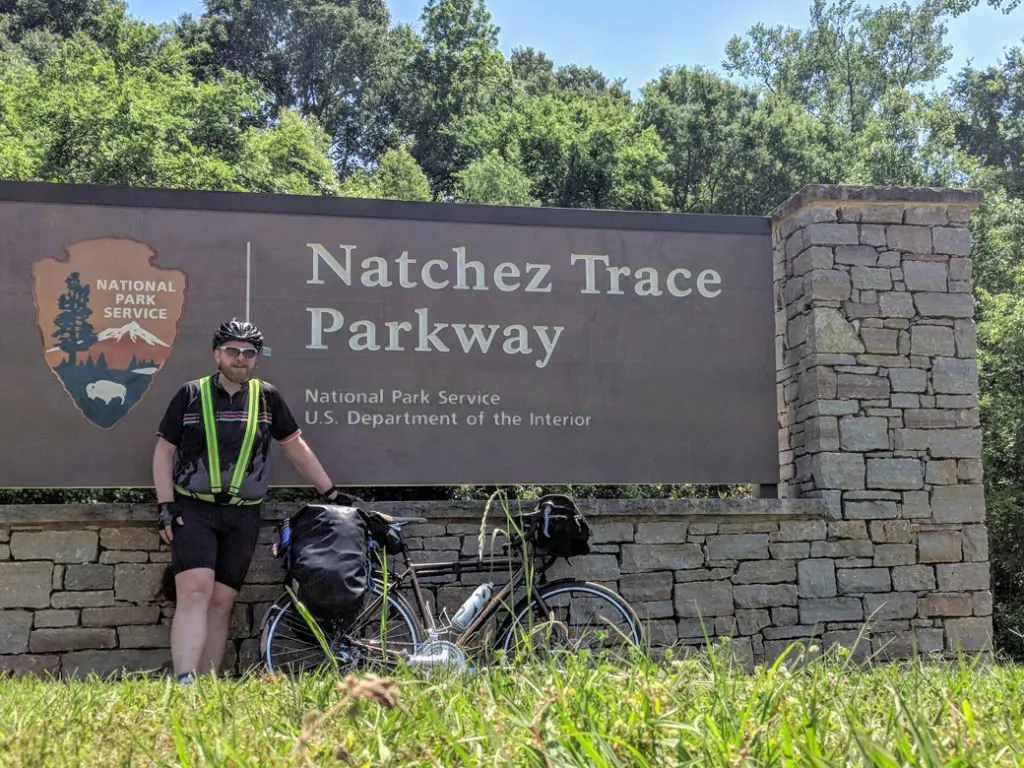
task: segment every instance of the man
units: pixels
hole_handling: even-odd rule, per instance
[[[270,440],[275,438],[301,475],[330,502],[338,497],[333,483],[301,435],[299,427],[277,388],[253,375],[264,341],[261,331],[250,323],[234,319],[219,326],[213,337],[213,357],[218,373],[185,383],[172,398],[158,428],[152,468],[158,503],[160,537],[171,546],[176,595],[176,608],[171,631],[171,652],[175,675],[180,682],[190,682],[196,674],[218,671],[225,649],[231,610],[250,565],[260,531],[262,500],[268,490]]]

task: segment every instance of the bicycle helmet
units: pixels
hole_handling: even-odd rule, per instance
[[[213,348],[216,349],[228,341],[250,342],[259,352],[263,348],[264,338],[262,333],[254,324],[234,318],[224,323],[218,328],[213,337]]]

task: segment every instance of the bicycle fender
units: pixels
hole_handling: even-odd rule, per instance
[[[582,585],[610,591],[621,602],[632,610],[632,606],[625,600],[617,590],[613,590],[606,586],[593,581],[570,577],[565,577],[536,586],[536,591],[543,591],[565,585]],[[505,616],[496,634],[496,638],[502,638],[511,626],[516,616],[529,605],[532,598],[528,596],[524,596],[514,605],[512,611]]]
[[[260,648],[260,656],[261,660],[265,656],[267,639],[266,635],[266,631],[270,622],[271,618],[282,611],[287,603],[291,602],[291,598],[286,591],[274,602],[268,607],[263,616],[259,626]]]

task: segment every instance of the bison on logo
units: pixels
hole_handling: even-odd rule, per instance
[[[176,339],[187,293],[187,277],[183,271],[152,266],[155,250],[143,243],[129,239],[107,237],[78,242],[67,247],[67,261],[45,258],[33,264],[34,294],[38,326],[42,335],[45,360],[83,416],[100,428],[110,429],[140,401],[167,360]]]

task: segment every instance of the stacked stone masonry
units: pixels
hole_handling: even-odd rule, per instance
[[[807,610],[824,618],[828,612],[827,589],[816,587],[820,569],[798,574],[798,562],[828,538],[818,502],[739,500],[732,502],[637,502],[593,508],[582,505],[593,525],[592,555],[554,564],[547,578],[573,577],[593,580],[616,589],[636,608],[655,646],[703,644],[705,636],[733,636],[741,658],[753,663],[782,650],[784,638],[821,634]],[[65,512],[67,521],[44,526],[22,523],[0,529],[0,668],[11,672],[77,676],[163,669],[169,664],[169,632],[174,605],[161,593],[170,555],[149,524],[89,524],[87,507],[79,517]],[[233,615],[226,662],[231,671],[242,674],[259,666],[259,624],[269,605],[282,594],[283,571],[268,547],[274,537],[273,522],[268,521]],[[389,511],[426,515],[430,522],[407,528],[412,561],[438,561],[464,556],[490,557],[489,542],[481,556],[478,549],[483,504],[465,506],[446,519],[444,504],[426,504],[414,509],[400,507]],[[430,603],[452,613],[480,582],[505,575],[500,565],[493,571],[430,581]],[[282,518],[288,507],[273,509],[270,518]],[[813,599],[800,599],[801,582]],[[485,542],[492,541],[491,528],[486,528]],[[809,623],[801,628],[801,611]]]
[[[991,634],[991,600],[982,470],[982,447],[969,218],[979,198],[970,192],[946,190],[879,190],[824,187],[809,189],[775,213],[774,239],[781,477],[781,496],[822,499],[830,537],[844,539],[818,549],[835,559],[835,589],[841,594],[861,594],[865,610],[886,595],[890,606],[875,615],[886,618],[898,644],[987,649]]]
[[[857,658],[885,658],[952,650],[952,637],[944,628],[951,616],[967,622],[990,613],[983,526],[972,525],[966,547],[946,531],[920,531],[916,523],[904,520],[829,520],[816,500],[738,500],[718,502],[640,502],[583,506],[593,525],[593,554],[557,563],[547,575],[587,578],[617,589],[638,611],[655,646],[701,646],[707,636],[728,638],[739,658],[750,664],[771,662],[797,639],[806,638],[825,648],[837,642],[852,648]],[[0,529],[0,670],[69,676],[166,669],[173,604],[160,593],[169,555],[149,526],[129,523],[89,524],[85,514],[48,527],[21,523]],[[227,658],[228,669],[241,674],[258,667],[260,621],[271,602],[282,594],[282,571],[268,550],[274,531],[269,521],[233,616]],[[481,508],[467,507],[445,518],[442,504],[390,510],[428,516],[431,522],[408,528],[413,560],[421,561],[478,555]],[[431,603],[452,611],[488,574],[467,574],[457,583],[432,580]],[[960,634],[966,649],[981,649],[984,639],[964,624]],[[921,565],[900,565],[919,547]]]

